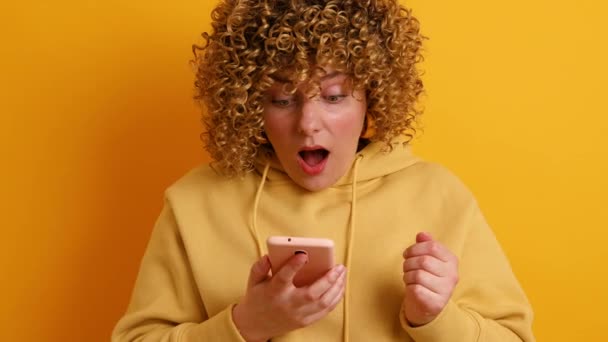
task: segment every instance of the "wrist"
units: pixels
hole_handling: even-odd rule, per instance
[[[423,326],[431,322],[434,319],[422,320],[412,320],[406,317],[405,316],[407,324],[414,328]]]
[[[411,317],[414,316],[418,316],[416,315],[412,315],[412,313],[407,311],[405,305],[402,305],[401,312],[402,318],[403,316],[403,321],[409,326],[413,328],[420,327],[425,325],[433,321],[436,317],[437,316],[424,315],[424,317]]]
[[[259,325],[253,323],[248,314],[246,309],[244,305],[239,303],[233,307],[232,312],[232,318],[235,325],[240,334],[246,342],[264,342],[268,341],[271,337],[265,337],[263,333],[259,329]]]

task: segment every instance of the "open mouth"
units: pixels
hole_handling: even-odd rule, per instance
[[[318,149],[304,150],[297,152],[302,159],[308,166],[313,167],[317,166],[325,160],[329,154],[328,150],[321,148]]]
[[[308,175],[313,176],[321,174],[325,168],[330,152],[322,147],[316,146],[312,147],[307,147],[303,149],[298,152],[298,163],[303,171]]]

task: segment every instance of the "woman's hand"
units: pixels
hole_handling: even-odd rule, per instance
[[[458,258],[444,246],[435,240],[427,233],[418,233],[416,237],[416,243],[406,249],[403,254],[404,259],[403,266],[403,280],[406,287],[403,308],[406,320],[413,326],[425,325],[435,319],[447,304],[458,281]]]
[[[233,321],[246,341],[266,341],[273,337],[282,335],[290,331],[309,325],[325,316],[337,306],[344,294],[344,290],[346,270],[342,265],[335,266],[324,276],[308,286],[296,288],[293,284],[293,278],[307,261],[307,256],[303,254],[296,254],[275,275],[269,276],[270,266],[269,257],[265,256],[252,266],[249,277],[247,291],[243,299],[233,308]]]

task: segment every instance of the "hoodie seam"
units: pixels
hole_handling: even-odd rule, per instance
[[[466,308],[460,308],[475,322],[477,329],[477,335],[475,339],[475,342],[479,342],[481,337],[482,330],[481,326],[481,322],[477,319],[477,317]]]
[[[177,327],[177,329],[176,338],[177,342],[181,342],[183,339],[184,331],[185,333],[186,324],[182,324]]]

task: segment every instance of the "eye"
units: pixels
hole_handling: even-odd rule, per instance
[[[343,95],[327,95],[329,96],[325,96],[326,101],[327,101],[330,103],[338,103],[347,96]]]
[[[292,99],[274,99],[270,102],[274,105],[278,107],[289,107],[292,103],[293,102]]]

